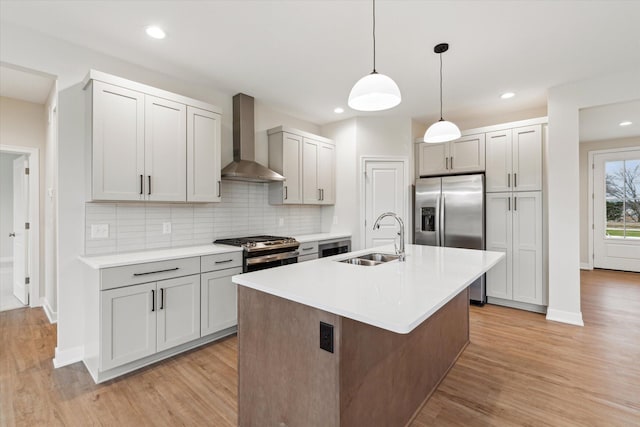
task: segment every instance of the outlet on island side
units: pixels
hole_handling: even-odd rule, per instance
[[[334,351],[334,333],[333,335],[334,326],[320,321],[320,348],[331,353],[335,352]]]

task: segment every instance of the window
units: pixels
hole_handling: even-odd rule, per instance
[[[605,162],[606,208],[606,224],[605,230],[606,238],[640,239],[640,159],[609,161]]]

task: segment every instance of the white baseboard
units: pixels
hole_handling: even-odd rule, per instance
[[[546,319],[548,320],[579,326],[584,326],[581,312],[571,312],[549,308],[548,307]]]
[[[593,270],[593,266],[589,263],[581,263],[580,265],[580,269],[583,270]]]
[[[58,368],[82,361],[84,354],[84,346],[79,346],[70,349],[64,350],[60,350],[56,346],[55,353],[55,357],[53,361],[54,368]]]
[[[48,319],[51,324],[56,324],[57,322],[57,312],[53,311],[51,308],[49,303],[47,299],[42,300],[42,306]]]

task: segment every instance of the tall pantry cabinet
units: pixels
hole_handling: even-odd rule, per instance
[[[547,303],[546,299],[543,257],[543,211],[542,182],[543,124],[534,125],[496,130],[486,134],[486,250],[506,252],[506,259],[487,273],[487,302],[543,312]]]

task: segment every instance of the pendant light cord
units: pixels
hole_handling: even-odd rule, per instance
[[[443,108],[443,104],[442,99],[443,99],[442,94],[443,89],[443,84],[442,79],[443,81],[442,66],[442,53],[439,54],[440,58],[440,110],[441,114],[440,121],[443,121],[443,116],[442,112]]]
[[[373,0],[373,73],[377,73],[376,70],[376,43],[375,32],[376,28],[375,9],[375,0]]]

